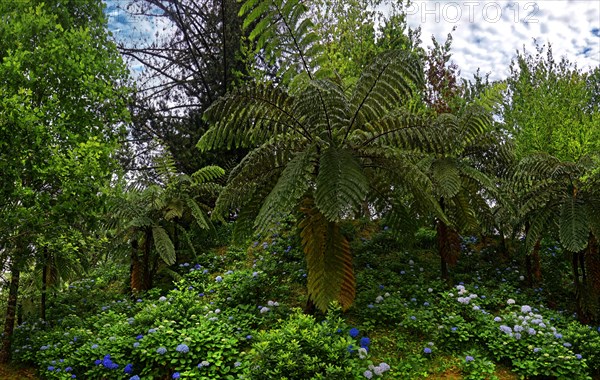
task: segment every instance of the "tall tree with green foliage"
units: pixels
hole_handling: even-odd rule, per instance
[[[127,169],[139,170],[136,177],[146,176],[155,181],[158,175],[152,166],[152,154],[165,149],[172,156],[178,171],[190,175],[201,168],[212,164],[224,166],[240,160],[242,152],[215,152],[199,154],[194,146],[207,127],[201,116],[211,103],[232,88],[246,75],[242,51],[243,35],[239,13],[240,5],[237,0],[131,0],[126,2],[116,2],[119,6],[118,11],[131,15],[132,20],[146,19],[140,25],[151,22],[165,32],[159,35],[148,34],[138,39],[117,36],[120,50],[131,67],[135,67],[135,100],[132,104],[132,122],[129,129],[131,153],[123,156]]]
[[[83,220],[93,221],[100,215],[97,211],[103,199],[102,190],[109,182],[117,169],[113,154],[122,135],[122,122],[127,119],[126,90],[120,86],[126,78],[126,70],[106,31],[102,2],[94,0],[60,1],[30,1],[0,2],[0,78],[0,141],[0,174],[3,179],[0,203],[3,215],[0,227],[0,244],[3,251],[10,252],[10,268],[12,275],[0,361],[7,362],[10,350],[10,342],[15,320],[20,272],[27,269],[31,261],[43,260],[46,243],[59,240],[73,244],[73,250],[81,243],[67,235],[54,235],[59,229],[56,224],[65,226],[78,224]]]
[[[514,174],[515,192],[518,196],[519,218],[526,231],[526,249],[538,262],[540,241],[545,236],[557,239],[566,251],[573,255],[572,265],[579,316],[587,320],[599,318],[600,284],[600,254],[598,250],[597,219],[598,201],[595,189],[600,161],[600,109],[596,101],[599,87],[600,69],[596,68],[589,72],[583,72],[563,57],[559,63],[554,60],[551,47],[537,46],[536,56],[525,52],[519,53],[513,61],[502,116],[508,132],[513,136],[517,154],[521,160]]]

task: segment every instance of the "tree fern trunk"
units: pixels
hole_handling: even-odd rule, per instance
[[[460,237],[456,230],[440,221],[437,221],[437,238],[438,252],[440,256],[441,272],[442,279],[449,281],[450,279],[448,268],[448,266],[453,266],[457,262],[460,250]]]
[[[152,228],[147,228],[145,235],[145,239],[143,259],[143,291],[151,289],[152,285],[151,261],[152,236]]]
[[[597,294],[595,295],[600,295],[600,250],[598,242],[592,234],[590,234],[588,243],[588,247],[585,254],[585,258],[587,277],[591,288]]]
[[[47,290],[48,264],[49,257],[47,248],[44,248],[43,255],[42,281],[41,291],[40,308],[40,318],[45,321],[46,319],[46,308]]]
[[[528,287],[537,287],[541,282],[542,277],[541,268],[540,257],[541,241],[542,240],[538,239],[535,244],[531,253],[531,254],[526,255],[526,266],[527,274],[526,272],[527,284]]]
[[[143,290],[143,270],[141,261],[138,255],[139,251],[139,244],[137,240],[132,240],[131,245],[130,268],[130,282],[132,296]]]
[[[8,363],[10,359],[11,347],[11,341],[14,329],[17,305],[20,274],[20,270],[14,261],[11,265],[11,279],[9,289],[9,293],[5,320],[4,331],[2,337],[2,347],[0,351],[0,363]]]
[[[592,317],[595,323],[600,321],[600,248],[597,240],[593,234],[589,234],[588,245],[584,255],[587,277],[586,275],[587,288],[590,294],[590,303],[592,307]]]

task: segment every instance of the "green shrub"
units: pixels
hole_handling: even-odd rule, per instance
[[[328,318],[322,322],[317,322],[315,318],[297,311],[288,319],[275,328],[260,332],[253,344],[250,354],[250,377],[258,379],[353,379],[360,378],[368,365],[360,356],[364,357],[364,352],[358,353],[360,343],[348,334],[348,330],[341,319]]]

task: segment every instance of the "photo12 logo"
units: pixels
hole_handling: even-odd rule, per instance
[[[443,22],[456,23],[467,20],[471,23],[482,20],[493,23],[497,22],[503,19],[507,21],[527,23],[538,23],[539,21],[536,17],[539,13],[540,9],[537,3],[529,1],[528,2],[470,1],[431,1],[412,1],[405,9],[407,16],[420,16],[421,23],[432,22]]]

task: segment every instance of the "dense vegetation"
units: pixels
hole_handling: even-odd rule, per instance
[[[408,30],[400,4],[383,15],[371,9],[382,1],[245,1],[131,0],[130,12],[164,19],[173,32],[155,41],[113,41],[99,0],[0,2],[0,108],[1,186],[0,257],[3,265],[2,308],[6,313],[0,360],[35,368],[43,379],[294,379],[427,378],[503,379],[524,378],[586,379],[600,376],[600,68],[584,72],[564,58],[555,62],[550,45],[515,55],[508,79],[492,82],[478,74],[471,81],[461,80],[451,58],[452,37],[422,50],[418,30]],[[145,69],[129,78],[123,61],[140,63]]]

